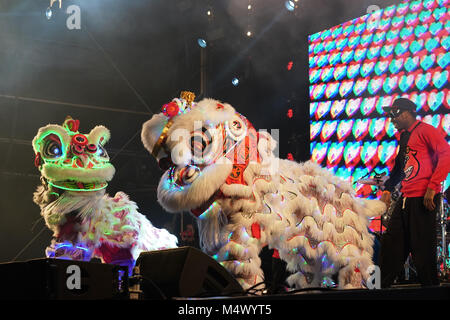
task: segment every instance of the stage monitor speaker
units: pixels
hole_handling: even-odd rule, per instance
[[[136,262],[136,267],[137,274],[142,278],[141,285],[141,290],[143,294],[143,299],[160,299],[176,297],[224,296],[234,294],[242,294],[243,290],[237,280],[222,266],[215,260],[198,249],[191,247],[182,247],[178,248],[146,252],[142,252]]]
[[[100,263],[55,259],[36,259],[23,262],[0,263],[0,281],[1,285],[0,295],[0,299],[12,300],[23,299],[28,300],[32,299],[47,300],[95,300],[118,299],[128,299],[128,268],[120,266]]]

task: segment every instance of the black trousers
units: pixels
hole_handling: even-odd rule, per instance
[[[386,231],[382,236],[380,253],[381,285],[384,288],[390,287],[397,276],[403,269],[404,263],[411,252],[413,263],[417,271],[420,284],[424,286],[438,285],[437,252],[436,225],[436,212],[438,211],[439,195],[436,195],[434,200],[436,207],[435,211],[430,211],[423,205],[423,197],[411,198],[406,198],[405,203],[403,197],[399,199],[393,212]]]

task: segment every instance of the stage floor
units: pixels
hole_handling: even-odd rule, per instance
[[[316,289],[304,290],[283,294],[264,295],[258,296],[253,295],[241,296],[221,296],[202,298],[185,298],[181,297],[173,299],[181,301],[185,300],[194,301],[216,301],[220,300],[233,301],[245,301],[250,302],[253,300],[263,300],[267,301],[274,300],[450,300],[450,283],[444,283],[438,286],[422,287],[419,285],[397,285],[387,289],[370,290],[366,289],[351,289],[347,290],[331,289],[326,289],[320,290]]]

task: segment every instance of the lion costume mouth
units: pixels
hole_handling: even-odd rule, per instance
[[[103,182],[97,182],[85,183],[68,180],[66,181],[48,181],[48,183],[54,187],[64,190],[73,191],[84,191],[88,192],[93,191],[98,191],[103,189],[107,187],[109,183]]]
[[[60,189],[72,191],[97,191],[106,188],[109,184],[106,182],[111,180],[115,172],[114,168],[111,164],[107,164],[100,168],[94,169],[87,169],[89,170],[78,168],[64,167],[48,163],[43,165],[42,174],[49,184]]]

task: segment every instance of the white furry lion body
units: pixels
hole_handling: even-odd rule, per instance
[[[264,280],[259,253],[265,245],[277,250],[281,259],[287,262],[287,268],[292,274],[287,280],[290,285],[298,288],[323,286],[331,283],[331,276],[338,274],[339,287],[344,288],[364,287],[372,261],[374,237],[368,231],[369,217],[377,216],[384,212],[386,206],[380,201],[357,198],[350,184],[310,161],[303,163],[279,159],[272,154],[276,144],[271,136],[264,132],[256,132],[249,122],[229,105],[210,99],[205,99],[187,109],[183,99],[173,99],[185,111],[169,117],[158,114],[144,124],[142,134],[143,144],[160,160],[169,156],[174,163],[174,150],[180,145],[193,146],[191,157],[186,157],[166,171],[160,181],[158,189],[158,201],[169,212],[190,211],[197,215],[202,249],[218,261],[239,280],[243,288],[248,288]],[[196,144],[193,138],[197,134],[199,121],[203,122],[202,135],[208,137],[200,144]],[[164,147],[155,155],[155,144],[161,140],[161,131],[168,135]],[[194,156],[198,146],[209,153],[200,162]],[[177,135],[171,140],[171,135],[178,129],[184,129],[188,136]],[[217,145],[226,146],[224,151],[216,151]],[[223,139],[217,144],[214,139]]]
[[[45,200],[51,191],[40,185],[34,195],[34,202],[40,205],[42,214],[48,228],[53,231],[52,245],[46,249],[47,256],[58,256],[58,243],[66,247],[65,243],[70,242],[77,245],[81,250],[65,252],[61,256],[75,260],[88,260],[93,257],[99,257],[103,262],[119,264],[128,257],[135,261],[141,252],[172,248],[177,247],[177,238],[166,230],[157,228],[143,215],[138,212],[136,204],[123,192],[117,192],[114,197],[110,197],[104,190],[89,192],[73,192],[67,191],[54,201]],[[118,249],[122,251],[117,258]],[[85,252],[89,252],[89,256],[86,256]]]

